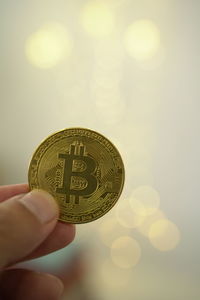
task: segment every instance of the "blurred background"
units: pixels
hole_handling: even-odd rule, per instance
[[[34,0],[4,1],[0,0],[0,35],[1,39],[0,72],[0,129],[1,133],[0,150],[0,185],[27,182],[27,172],[30,159],[35,149],[44,138],[56,131],[70,127],[87,127],[103,134],[113,142],[120,152],[124,161],[126,172],[125,187],[117,205],[105,216],[94,222],[77,226],[77,236],[72,245],[51,255],[30,262],[28,266],[60,275],[65,283],[66,291],[63,299],[78,300],[171,300],[200,299],[199,277],[200,254],[199,228],[200,224],[199,210],[200,146],[199,137],[200,85],[199,80],[200,54],[199,20],[200,2],[196,0],[92,0]]]

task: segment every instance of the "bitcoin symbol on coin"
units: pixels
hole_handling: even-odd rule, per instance
[[[79,200],[80,196],[88,196],[92,194],[96,190],[97,186],[97,179],[93,174],[96,168],[96,164],[94,160],[90,157],[85,154],[85,146],[76,144],[70,145],[70,150],[69,154],[65,154],[59,153],[59,159],[64,159],[65,163],[64,164],[64,168],[63,183],[62,187],[56,188],[56,193],[66,194],[66,202],[69,203],[71,199],[75,198],[75,204],[79,204]]]
[[[71,223],[77,223],[77,224],[90,222],[99,218],[109,211],[116,203],[122,191],[124,180],[124,166],[120,154],[114,145],[104,136],[92,130],[83,128],[69,128],[55,133],[48,137],[39,145],[34,154],[30,163],[28,176],[30,189],[42,189],[47,191],[54,197],[58,204],[60,209],[59,220]]]

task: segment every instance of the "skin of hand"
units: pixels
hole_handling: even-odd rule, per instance
[[[45,191],[35,190],[29,192],[29,188],[27,184],[17,184],[19,185],[0,186],[0,299],[7,300],[20,300],[59,300],[63,292],[63,285],[60,279],[52,275],[44,273],[40,273],[29,270],[12,268],[12,265],[22,261],[39,257],[47,254],[62,248],[69,244],[74,239],[75,233],[75,225],[64,223],[57,221],[59,213],[59,209],[57,204],[53,197]]]

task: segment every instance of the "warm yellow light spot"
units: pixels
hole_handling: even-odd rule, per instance
[[[129,54],[133,57],[138,60],[142,60],[150,58],[154,55],[155,55],[158,50],[160,46],[160,34],[159,30],[155,24],[150,20],[146,20],[144,19],[136,21],[128,27],[126,32],[125,35],[125,45]]]
[[[151,225],[149,232],[149,239],[152,245],[157,249],[161,251],[169,251],[175,248],[178,244],[180,240],[180,232],[177,226],[172,222],[166,219],[160,219]]]
[[[71,54],[72,43],[66,30],[62,25],[55,23],[49,23],[40,28],[37,32],[33,33],[27,40],[25,45],[25,49],[26,55],[30,63],[34,65],[39,68],[43,68],[44,69],[53,67],[63,60],[63,59]]]
[[[91,35],[97,37],[104,37],[110,35],[114,28],[114,17],[112,12],[106,4],[99,0],[100,1],[89,1],[85,6],[82,13],[82,23],[85,30]]]
[[[105,245],[110,247],[112,243],[115,239],[120,237],[120,236],[129,234],[129,229],[127,229],[121,226],[115,217],[111,217],[107,219],[106,219],[100,224],[99,229],[100,237],[102,241]]]
[[[135,228],[141,225],[144,220],[144,216],[136,214],[133,212],[129,203],[128,199],[124,199],[116,208],[116,216],[119,223],[123,226],[129,228]]]
[[[142,226],[137,227],[137,229],[142,235],[147,236],[149,235],[149,231],[152,224],[157,221],[161,219],[164,219],[165,217],[164,213],[160,210],[157,210],[155,213],[145,217],[145,218],[142,224],[140,225]]]
[[[111,257],[113,262],[118,266],[122,268],[130,268],[134,266],[139,262],[141,255],[141,251],[140,246],[138,242],[132,238],[128,236],[122,236],[114,241],[111,247]]]
[[[151,70],[159,68],[163,63],[165,59],[166,55],[165,48],[161,46],[159,47],[159,51],[156,52],[156,55],[152,56],[150,59],[146,60],[140,61],[140,67],[145,70]]]
[[[160,198],[159,194],[153,187],[146,185],[142,186],[140,186],[134,190],[133,191],[130,198],[130,204],[132,209],[134,213],[138,214],[140,216],[147,216],[153,214],[159,208],[160,202]]]

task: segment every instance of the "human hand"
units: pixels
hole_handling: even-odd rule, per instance
[[[7,268],[18,262],[42,256],[62,248],[70,243],[74,239],[75,231],[75,226],[70,224],[57,222],[59,212],[58,205],[51,195],[46,192],[36,190],[29,192],[28,184],[18,184],[20,185],[0,186],[0,277],[0,299],[7,300],[17,299],[24,300],[55,300],[59,299],[63,291],[63,285],[60,279],[49,274],[35,272],[30,270],[20,269],[9,269]]]

